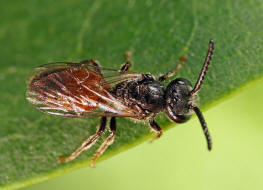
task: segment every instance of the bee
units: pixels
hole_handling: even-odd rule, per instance
[[[212,149],[212,143],[204,117],[198,107],[198,97],[197,92],[199,91],[211,60],[214,48],[214,43],[211,39],[203,66],[194,88],[187,79],[177,78],[171,81],[165,89],[164,85],[164,81],[169,78],[173,77],[181,67],[186,58],[182,56],[179,63],[175,69],[157,78],[150,74],[137,73],[128,71],[131,65],[131,52],[127,51],[125,55],[127,60],[119,70],[101,67],[97,61],[91,59],[82,61],[78,63],[68,62],[59,62],[43,65],[35,69],[32,76],[29,80],[27,94],[27,100],[41,111],[50,114],[65,117],[101,117],[97,132],[84,141],[81,146],[68,156],[59,158],[59,162],[67,162],[73,160],[82,152],[92,147],[103,133],[106,127],[107,118],[110,118],[109,128],[110,134],[96,151],[91,162],[93,167],[97,159],[114,141],[116,130],[116,117],[126,117],[141,121],[146,121],[150,127],[156,134],[156,138],[162,137],[162,129],[153,118],[159,113],[165,111],[170,120],[177,123],[183,123],[187,121],[194,112],[196,114],[200,122],[207,141],[208,150]]]

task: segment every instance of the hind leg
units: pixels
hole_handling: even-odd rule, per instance
[[[62,162],[67,162],[72,160],[76,158],[79,154],[85,150],[87,150],[93,146],[101,135],[102,135],[105,129],[106,123],[106,117],[101,117],[101,119],[98,131],[93,135],[89,137],[89,138],[84,141],[83,142],[81,146],[70,155],[67,157],[60,157],[59,160],[60,164]]]
[[[99,148],[94,155],[92,160],[91,163],[91,167],[95,167],[96,160],[99,158],[108,147],[109,146],[114,142],[116,131],[116,121],[115,117],[112,117],[110,121],[110,127],[111,133],[107,138],[102,144]]]

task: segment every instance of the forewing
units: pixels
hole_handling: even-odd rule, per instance
[[[127,80],[137,80],[143,75],[136,73],[124,73],[116,70],[98,67],[87,61],[84,63],[52,63],[41,66],[35,69],[28,82],[27,99],[31,103],[38,109],[42,111],[50,114],[68,117],[82,117],[105,116],[137,117],[138,111],[126,106],[114,98],[110,93],[111,88],[115,83]]]

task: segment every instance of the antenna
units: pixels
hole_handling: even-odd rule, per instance
[[[208,150],[210,151],[212,148],[212,142],[207,126],[203,116],[199,108],[197,107],[192,107],[192,108],[195,112],[198,117],[200,122],[205,136],[207,141]]]
[[[212,58],[212,56],[214,48],[214,44],[213,40],[210,40],[209,47],[206,58],[203,65],[201,72],[197,81],[194,88],[190,93],[191,97],[192,96],[199,91],[200,88],[202,84],[202,82],[206,74],[206,72],[208,69],[209,63],[210,65],[210,61]]]

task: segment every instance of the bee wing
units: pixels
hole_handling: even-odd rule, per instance
[[[142,74],[127,72],[122,72],[117,70],[99,67],[93,64],[91,60],[79,63],[68,63],[70,62],[53,63],[47,64],[39,67],[34,70],[28,82],[27,100],[39,110],[49,114],[57,115],[67,117],[84,117],[107,116],[138,117],[138,110],[126,106],[114,98],[110,91],[115,83],[127,80],[138,80],[142,78]]]

